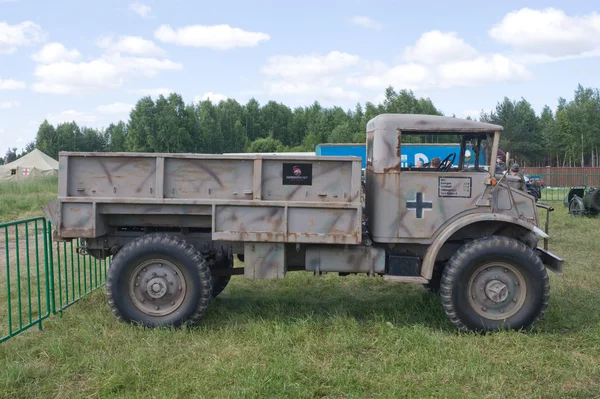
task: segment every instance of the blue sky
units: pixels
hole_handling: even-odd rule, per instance
[[[337,105],[352,109],[357,102],[379,102],[386,86],[412,89],[418,96],[429,96],[445,114],[461,117],[493,108],[505,95],[512,99],[527,98],[539,112],[545,104],[555,107],[558,97],[570,98],[577,84],[600,88],[600,14],[591,1],[550,2],[532,1],[526,3],[511,1],[482,3],[478,1],[444,2],[412,2],[365,0],[284,2],[155,0],[133,1],[60,1],[0,0],[0,150],[3,154],[9,146],[20,148],[33,139],[39,125],[45,118],[54,124],[70,120],[89,126],[106,127],[111,121],[126,120],[130,109],[142,95],[173,91],[180,93],[187,103],[210,96],[213,100],[230,97],[244,103],[253,96],[262,103],[272,99],[294,107],[318,101],[326,106]]]

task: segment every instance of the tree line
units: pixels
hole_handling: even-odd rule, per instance
[[[241,152],[292,152],[314,151],[318,143],[365,143],[365,127],[368,120],[381,113],[399,113],[444,115],[429,98],[417,98],[411,90],[396,91],[390,86],[385,92],[384,100],[378,106],[368,101],[364,106],[358,103],[352,111],[337,106],[323,107],[316,101],[311,106],[291,108],[274,100],[262,105],[252,98],[244,105],[233,99],[223,100],[216,104],[209,100],[186,104],[180,94],[161,95],[154,101],[149,95],[140,99],[130,113],[128,120],[111,123],[106,129],[96,129],[69,122],[53,125],[45,120],[39,127],[36,138],[18,155],[15,149],[9,149],[5,161],[13,160],[36,148],[56,159],[59,151],[164,152],[210,153],[215,154]],[[598,89],[586,88],[579,85],[570,101],[560,97],[555,111],[547,105],[539,116],[525,99],[513,100],[505,98],[490,112],[482,112],[478,120],[504,126],[500,147],[518,161],[528,166],[598,166],[600,142],[600,93]]]

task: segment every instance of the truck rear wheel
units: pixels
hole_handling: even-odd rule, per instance
[[[450,260],[444,270],[441,282],[441,301],[444,309],[451,322],[460,330],[471,330],[481,332],[503,329],[525,329],[532,325],[545,311],[548,304],[550,285],[544,265],[532,249],[515,239],[498,236],[493,236],[472,241],[459,249]]]
[[[207,309],[211,296],[212,286],[210,269],[202,255],[191,245],[181,238],[162,233],[144,235],[134,240],[125,246],[115,257],[109,270],[106,285],[109,306],[120,321],[139,324],[150,327],[191,325],[199,321]]]

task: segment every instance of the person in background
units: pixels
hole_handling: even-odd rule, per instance
[[[520,190],[525,191],[526,191],[526,184],[525,180],[523,176],[520,172],[520,167],[519,165],[515,163],[511,167],[508,173],[511,176],[518,177],[520,181],[519,188]]]
[[[496,174],[505,174],[506,172],[505,155],[503,151],[499,150],[498,149],[496,164]]]
[[[423,167],[423,163],[421,159],[420,158],[417,162],[416,166],[417,168],[421,168]]]
[[[436,157],[432,159],[430,163],[430,168],[438,168],[441,162],[441,159],[438,157]]]

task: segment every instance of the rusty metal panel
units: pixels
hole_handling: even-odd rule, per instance
[[[345,237],[346,239],[351,237],[355,243],[359,243],[360,225],[360,216],[358,211],[354,209],[329,209],[307,208],[290,208],[288,210],[288,234],[297,236],[326,235],[340,238]]]
[[[215,212],[215,232],[228,232],[241,233],[256,232],[285,233],[285,226],[286,228],[284,207],[263,207],[241,206],[217,206]]]
[[[251,279],[283,279],[287,270],[285,244],[277,243],[245,243],[244,248],[244,277]]]
[[[371,246],[335,246],[312,245],[307,247],[306,252],[306,270],[310,271],[333,272],[366,273],[385,273],[385,249]]]
[[[105,197],[119,198],[126,197],[140,198],[155,197],[156,171],[156,162],[155,158],[135,157],[85,157],[73,156],[68,159],[67,195],[71,197],[90,197],[94,198]]]
[[[223,199],[245,199],[249,200],[253,198],[253,176],[254,160],[220,159],[193,159],[165,158],[165,165],[164,198]]]
[[[60,235],[66,237],[83,237],[85,238],[94,237],[95,231],[95,222],[94,203],[63,203],[60,214],[61,215],[60,226],[61,228]]]
[[[353,162],[360,164],[360,160],[348,162],[317,160],[307,157],[300,160],[282,158],[271,160],[262,160],[262,196],[263,200],[294,201],[337,202],[355,202],[359,197],[360,192],[359,187],[354,188],[352,184],[353,172]],[[283,165],[290,163],[300,165],[311,164],[312,168],[312,185],[283,185]]]

